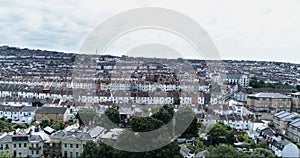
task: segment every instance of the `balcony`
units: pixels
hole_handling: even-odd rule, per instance
[[[41,146],[37,147],[32,147],[32,146],[28,148],[31,150],[41,150]]]

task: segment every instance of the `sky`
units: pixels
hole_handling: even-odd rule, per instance
[[[24,1],[10,0],[0,0],[0,45],[6,45],[24,48],[53,50],[69,52],[77,52],[88,35],[95,27],[105,20],[114,15],[124,11],[142,7],[160,7],[174,10],[183,14],[193,19],[197,22],[205,29],[217,48],[222,59],[253,60],[278,61],[300,63],[299,51],[300,49],[300,9],[300,1],[296,0],[249,0],[245,1],[235,0],[190,0],[186,1],[178,0],[108,0],[104,1],[100,0],[63,0],[28,0]],[[127,46],[130,39],[134,42],[140,41],[140,39],[149,39],[148,33],[140,33],[133,37],[129,35],[115,42],[109,51],[121,54],[129,50],[123,48]],[[193,51],[181,41],[178,51],[186,58],[202,58],[188,53],[187,52]],[[166,34],[158,34],[150,38],[158,37],[157,41],[167,41],[163,39],[173,40],[173,46],[178,40],[176,37],[172,38]],[[147,40],[142,44],[146,44]]]

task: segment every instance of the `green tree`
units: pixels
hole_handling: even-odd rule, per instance
[[[180,149],[177,142],[173,142],[159,149],[143,152],[131,152],[121,151],[111,147],[102,142],[95,143],[93,142],[89,142],[85,145],[83,153],[79,156],[83,158],[87,157],[91,157],[112,158],[110,157],[119,158],[127,157],[130,158],[154,158],[152,157],[159,158],[177,158],[182,157],[180,153]],[[157,112],[161,114],[166,116],[137,117],[133,117],[130,122],[131,126],[131,130],[135,132],[143,132],[152,131],[159,128],[164,125],[167,120],[169,120],[168,116],[170,115],[172,116],[174,112],[173,108],[166,106],[164,106]],[[142,142],[139,142],[139,138],[137,136],[137,140],[132,136],[140,135],[136,133],[128,132],[130,129],[124,131],[120,136],[119,134],[118,140],[112,143],[112,145],[116,145],[113,143],[119,143],[118,145],[122,145],[121,143],[126,143],[124,145],[133,144],[138,147],[141,145],[148,145]],[[164,135],[159,133],[159,134],[156,138],[155,136],[150,138],[152,140],[147,140],[147,142],[150,141],[157,143],[159,143],[161,139],[165,138],[160,136]],[[136,144],[132,143],[136,141]]]
[[[296,87],[297,91],[300,91],[300,85],[297,85]]]
[[[98,156],[105,157],[104,154],[110,152],[108,151],[102,150],[104,149],[100,147],[103,147],[99,145],[103,142],[99,142],[99,144],[94,143],[96,142],[90,141],[85,144],[83,153],[79,156],[82,158],[87,158],[100,157]],[[103,152],[101,155],[100,152]]]
[[[180,99],[178,98],[174,98],[173,100],[173,104],[176,105],[180,105]]]
[[[224,144],[228,144],[232,145],[235,141],[236,140],[234,136],[234,132],[231,128],[230,126],[224,125],[223,123],[217,122],[219,123],[216,123],[211,126],[210,126],[209,130],[207,134],[208,138],[208,142],[212,145]]]
[[[135,132],[147,132],[152,131],[159,128],[160,127],[164,124],[163,122],[159,120],[152,117],[133,117],[131,121],[131,129]]]
[[[11,153],[3,151],[0,151],[0,157],[3,158],[9,158],[13,157]]]
[[[254,88],[258,88],[258,84],[257,79],[258,78],[254,77],[250,79],[249,85]]]
[[[265,83],[265,81],[263,80],[259,80],[255,77],[251,78],[249,83],[251,87],[256,88],[265,88],[263,87],[271,88],[275,88],[275,84],[269,83]]]
[[[182,137],[189,138],[196,137],[194,138],[199,137],[199,124],[197,122],[197,118],[196,115],[189,126],[182,135]]]
[[[259,80],[258,84],[258,88],[261,88],[265,87],[265,82],[263,80]]]
[[[89,125],[90,121],[93,121],[96,115],[96,111],[94,109],[88,108],[81,108],[78,112],[76,116],[76,117],[79,121],[79,124],[82,125]]]
[[[256,148],[260,148],[269,149],[269,147],[267,143],[268,142],[262,141],[264,142],[260,142],[256,144]]]
[[[184,63],[184,59],[182,58],[177,58],[177,62],[182,63]]]
[[[172,118],[174,114],[174,109],[168,106],[169,105],[164,105],[163,107],[159,109],[160,110],[151,116],[152,117],[163,122],[165,124],[166,124],[171,121]]]
[[[230,158],[228,157],[233,158],[249,158],[250,156],[243,152],[241,152],[237,151],[234,147],[229,145],[222,144],[220,145],[219,145],[215,147],[209,148],[209,155],[206,157],[211,158]]]
[[[123,157],[130,158],[154,158],[152,157],[159,158],[178,158],[182,157],[179,151],[180,151],[179,147],[177,143],[173,142],[159,149],[154,150],[145,152],[133,152],[121,151],[111,147],[107,145],[102,142],[95,143],[93,142],[87,142],[87,144],[85,145],[83,153],[79,156],[82,158],[90,158],[94,157],[109,158],[125,158]]]
[[[276,157],[270,150],[262,148],[256,148],[252,154],[251,153],[251,158],[274,158]]]
[[[118,124],[121,122],[121,118],[119,112],[116,108],[108,108],[105,112],[105,114],[113,123]]]
[[[272,83],[267,83],[265,86],[265,87],[270,88],[275,88],[275,85]]]
[[[123,55],[120,57],[120,60],[126,60],[128,57],[129,56]]]
[[[57,120],[55,123],[51,124],[51,126],[50,127],[58,131],[59,130],[60,130],[64,129],[65,125],[64,121],[60,120]]]
[[[11,122],[10,124],[7,120],[0,120],[0,131],[3,132],[9,132],[13,130],[12,126]]]
[[[252,149],[256,148],[256,144],[252,139],[250,143],[250,148],[252,148]]]
[[[42,118],[40,125],[43,129],[44,128],[48,126],[51,126],[51,120],[48,118]]]
[[[236,137],[238,142],[242,142],[246,140],[245,139],[242,135],[239,135]]]

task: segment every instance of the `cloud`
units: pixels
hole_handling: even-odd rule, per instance
[[[214,0],[204,0],[200,1],[196,0],[187,1],[159,0],[146,1],[142,0],[130,0],[96,1],[90,0],[86,1],[74,0],[53,0],[49,1],[45,0],[28,0],[24,1],[10,0],[2,0],[0,3],[0,33],[1,37],[0,44],[8,44],[14,46],[69,51],[77,52],[80,45],[89,32],[101,22],[113,15],[133,8],[150,6],[161,7],[175,10],[187,15],[196,20],[206,30],[215,43],[223,58],[262,60],[271,60],[297,62],[300,63],[300,59],[297,57],[300,47],[298,43],[300,40],[300,23],[299,21],[300,13],[299,9],[300,5],[297,0],[288,0],[284,1],[268,0],[264,1],[258,0],[245,1],[235,0],[228,0],[224,1]]]

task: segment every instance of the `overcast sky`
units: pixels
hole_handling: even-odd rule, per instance
[[[182,13],[194,19],[206,30],[218,49],[222,59],[266,60],[292,62],[300,63],[299,51],[300,49],[300,1],[296,0],[250,0],[246,1],[236,0],[210,0],[202,1],[196,0],[192,1],[174,0],[165,1],[161,0],[112,0],[102,1],[98,0],[94,1],[84,0],[27,0],[23,1],[9,0],[0,0],[0,45],[7,45],[21,47],[34,48],[72,52],[78,52],[81,44],[84,40],[89,32],[93,30],[96,26],[104,20],[120,12],[140,7],[148,7],[150,6],[168,8]],[[186,56],[186,58],[192,58],[192,56]]]

